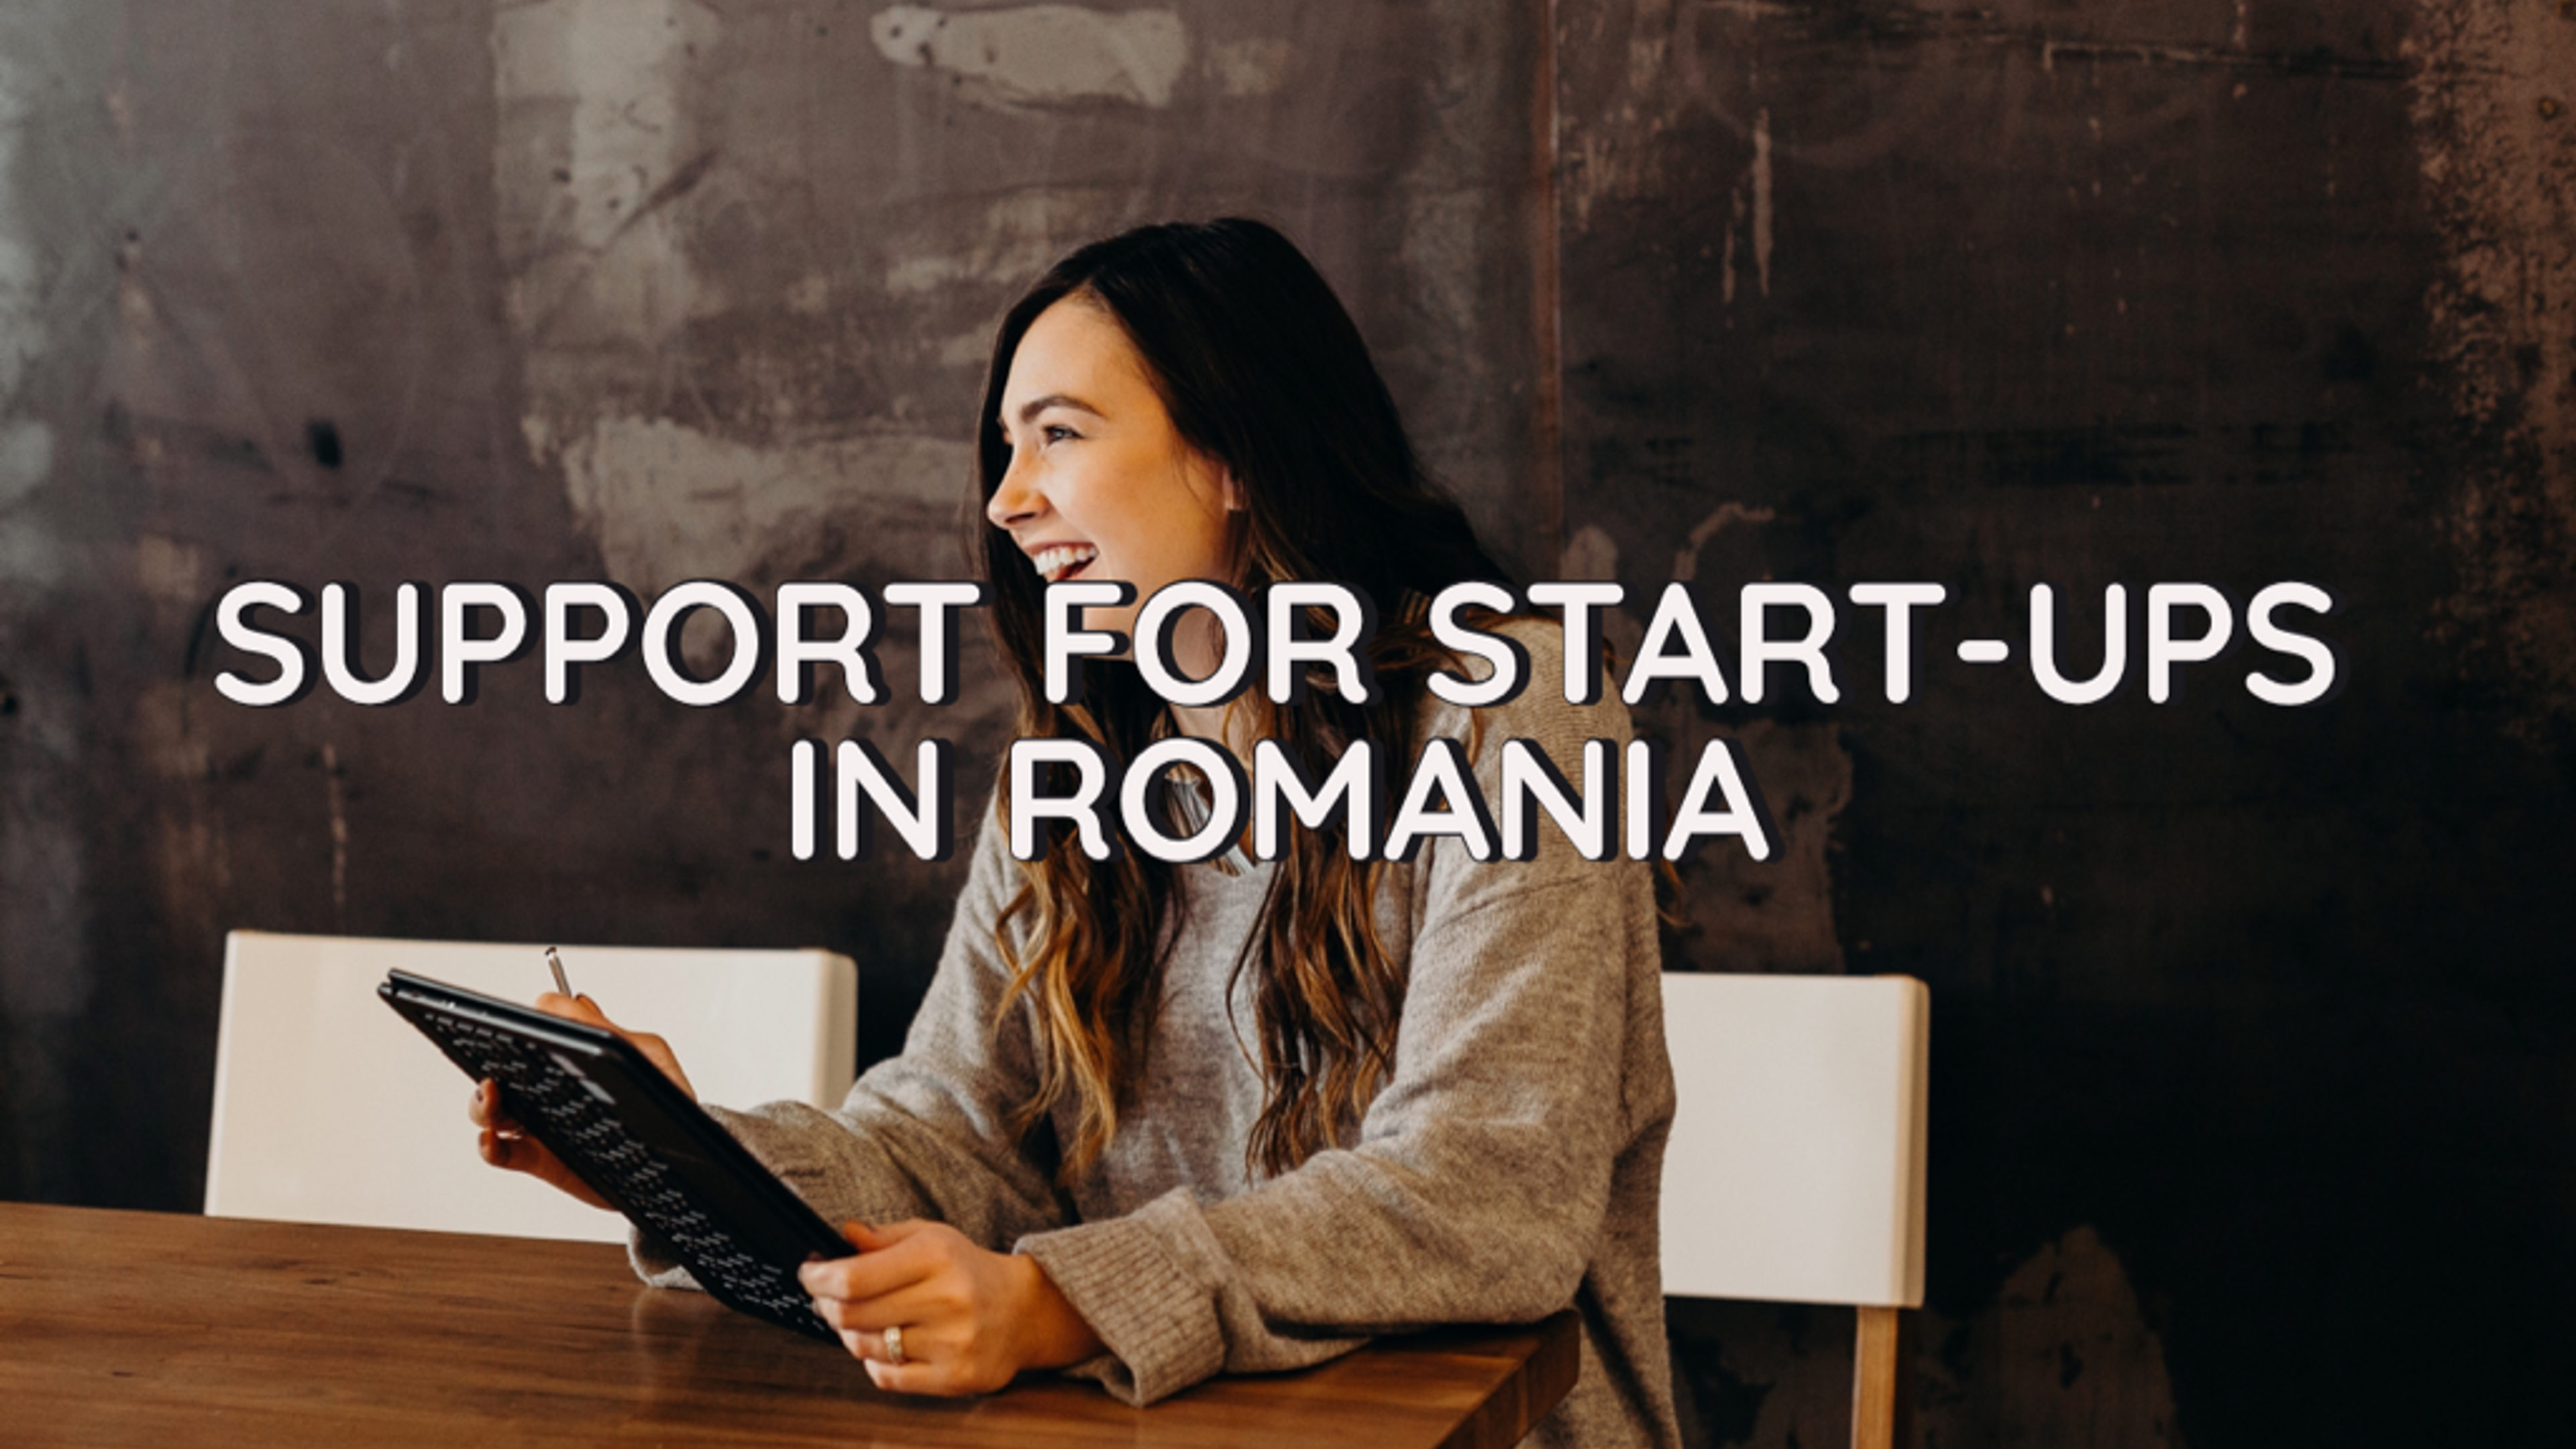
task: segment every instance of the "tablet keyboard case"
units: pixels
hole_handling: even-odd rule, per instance
[[[837,1344],[839,1335],[814,1314],[795,1270],[808,1256],[847,1257],[852,1246],[628,1043],[616,1034],[396,971],[378,992],[472,1078],[498,1081],[510,1112],[540,1141],[635,1223],[661,1238],[710,1295],[738,1310]]]

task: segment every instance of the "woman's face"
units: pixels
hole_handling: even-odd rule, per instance
[[[1012,459],[986,510],[991,523],[1005,530],[1046,581],[1121,581],[1134,587],[1137,602],[1121,609],[1086,609],[1085,627],[1132,633],[1136,606],[1166,584],[1185,579],[1231,580],[1234,570],[1228,514],[1239,505],[1237,487],[1225,468],[1182,440],[1124,329],[1100,305],[1078,295],[1054,303],[1032,323],[1016,350],[1002,396],[999,424]]]

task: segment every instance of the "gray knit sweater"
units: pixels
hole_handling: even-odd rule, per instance
[[[1217,1373],[1283,1370],[1320,1362],[1378,1335],[1445,1323],[1523,1323],[1573,1305],[1583,1323],[1578,1384],[1527,1442],[1545,1446],[1676,1445],[1658,1266],[1658,1174],[1675,1098],[1661,1023],[1658,942],[1648,865],[1583,861],[1544,819],[1535,860],[1476,862],[1457,839],[1437,838],[1389,876],[1379,902],[1380,933],[1409,974],[1393,1075],[1344,1144],[1268,1181],[1247,1177],[1244,1149],[1264,1088],[1226,1008],[1227,979],[1269,884],[1266,864],[1182,867],[1188,907],[1164,979],[1150,1052],[1105,1156],[1065,1190],[1023,1152],[1008,1119],[1032,1095],[1034,1015],[1023,1002],[993,1026],[1007,975],[991,933],[1017,876],[989,809],[936,975],[900,1055],[865,1073],[834,1113],[786,1102],[714,1115],[829,1220],[940,1219],[986,1245],[1031,1254],[1109,1349],[1079,1369],[1128,1402],[1151,1403]],[[1579,782],[1583,739],[1627,740],[1627,712],[1615,700],[1580,708],[1561,699],[1560,633],[1551,623],[1512,624],[1530,656],[1532,684],[1518,701],[1484,710],[1477,783],[1499,803],[1501,740],[1527,737]],[[1468,741],[1467,711],[1427,702],[1429,732]],[[655,1282],[685,1285],[686,1274],[644,1242],[636,1263]],[[1243,989],[1232,1014],[1248,1035],[1254,1009]],[[1400,790],[1411,762],[1388,762],[1388,788]]]

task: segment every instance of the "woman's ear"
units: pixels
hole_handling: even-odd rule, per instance
[[[1220,490],[1225,509],[1229,512],[1243,512],[1248,506],[1243,487],[1231,467],[1221,465],[1219,480]]]

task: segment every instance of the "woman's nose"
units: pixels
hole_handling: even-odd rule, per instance
[[[986,512],[989,521],[996,527],[1008,529],[1039,514],[1045,507],[1044,497],[1028,480],[1024,455],[1015,454],[1003,477],[988,500]]]

